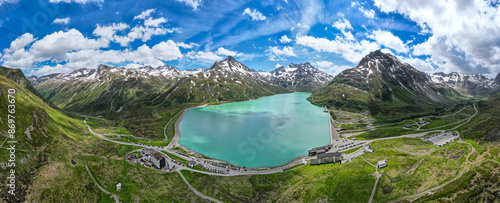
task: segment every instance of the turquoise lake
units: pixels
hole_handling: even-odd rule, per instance
[[[220,105],[197,108],[188,111],[180,124],[180,138],[179,143],[196,152],[201,153],[209,157],[225,161],[243,167],[252,168],[277,166],[286,164],[299,156],[307,155],[307,151],[312,148],[326,145],[330,142],[328,114],[324,112],[324,108],[315,106],[305,99],[312,95],[308,93],[291,93],[271,96],[243,102],[237,102]]]

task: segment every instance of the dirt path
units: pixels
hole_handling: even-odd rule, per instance
[[[361,156],[365,162],[366,162],[372,166],[375,167],[376,171],[375,173],[376,181],[372,190],[372,192],[369,200],[368,203],[371,203],[373,200],[376,190],[379,179],[382,175],[378,173],[378,167],[375,165],[374,165],[366,160],[363,156]]]
[[[180,171],[177,171],[180,175],[183,180],[187,185],[190,189],[192,191],[197,195],[202,198],[208,200],[219,203],[223,203],[222,202],[211,197],[206,196],[202,194],[193,188]]]
[[[469,165],[469,158],[475,151],[475,149],[472,144],[460,140],[459,143],[465,143],[470,145],[471,149],[470,153],[467,155],[464,168],[463,168],[457,176],[450,180],[440,185],[435,187],[416,194],[398,198],[398,199],[390,201],[391,202],[399,202],[403,201],[408,200],[412,202],[418,199],[423,196],[430,195],[434,194],[435,191],[441,189],[451,183],[457,180],[461,177],[462,177],[465,172],[468,171]]]
[[[89,175],[96,186],[103,192],[110,195],[115,199],[115,203],[119,203],[119,200],[117,195],[110,192],[105,189],[99,185],[93,176],[89,169],[87,165],[85,165],[85,167]]]
[[[306,179],[303,179],[301,180],[295,184],[293,185],[279,196],[276,200],[276,202],[280,202],[280,198],[284,195],[288,193],[289,191],[293,189],[298,185]]]

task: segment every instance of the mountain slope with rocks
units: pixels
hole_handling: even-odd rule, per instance
[[[306,63],[296,64],[292,63],[286,67],[282,66],[270,72],[259,71],[259,74],[263,76],[273,83],[292,91],[297,92],[313,92],[322,87],[328,84],[334,77],[312,66],[307,61]]]
[[[103,115],[116,114],[123,111],[139,109],[148,106],[155,106],[159,105],[166,106],[175,104],[241,101],[290,91],[272,83],[233,58],[229,56],[225,60],[216,62],[210,69],[180,70],[176,67],[164,66],[153,68],[148,66],[144,67],[125,69],[102,65],[95,69],[80,69],[68,74],[53,74],[49,76],[36,77],[30,77],[32,82],[40,93],[61,108],[67,110],[77,112]]]
[[[239,62],[229,55],[225,60],[215,62],[211,68],[199,73],[190,75],[189,77],[182,78],[167,91],[153,100],[153,102],[165,105],[167,103],[179,103],[192,102],[196,103],[215,102],[220,102],[241,101],[258,98],[264,96],[268,96],[280,93],[286,93],[291,92],[278,85],[272,83],[260,75],[243,64]]]
[[[428,78],[426,74],[403,62],[391,54],[386,54],[378,50],[364,57],[356,67],[345,70],[339,74],[325,87],[312,94],[310,101],[317,105],[326,106],[353,111],[364,111],[369,110],[372,115],[381,117],[392,115],[407,116],[414,114],[436,111],[436,108],[442,108],[464,98],[459,93],[449,87],[434,85]]]
[[[493,79],[489,79],[482,75],[478,74],[473,75],[463,74],[458,73],[454,72],[448,74],[440,72],[438,73],[433,73],[428,76],[431,81],[436,84],[450,87],[462,94],[474,97],[483,98],[487,97],[496,93],[500,92],[500,82]],[[500,80],[498,77],[497,75],[497,80]]]
[[[259,75],[260,74],[275,84],[279,85],[289,90],[296,92],[313,92],[322,87],[328,84],[334,77],[312,66],[308,62],[300,64],[291,64],[287,66],[282,66],[270,72],[259,71]]]
[[[146,67],[134,69],[117,68],[105,65],[101,65],[96,69],[82,69],[76,70],[68,74],[63,74],[51,75],[49,79],[44,78],[43,76],[39,78],[39,82],[35,82],[37,90],[44,96],[61,108],[66,110],[85,113],[95,113],[106,114],[136,107],[142,104],[145,99],[152,95],[157,94],[168,88],[180,77],[188,73],[179,71],[177,68],[166,66],[156,68]]]

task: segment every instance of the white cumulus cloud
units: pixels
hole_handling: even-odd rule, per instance
[[[365,9],[362,7],[359,8],[359,9],[363,14],[366,18],[368,18],[373,19],[375,16],[375,11],[373,10],[369,10]]]
[[[377,30],[378,31],[373,31],[371,35],[367,37],[374,40],[379,44],[392,49],[398,52],[399,53],[406,53],[410,50],[407,47],[400,38],[394,35],[390,32],[389,31],[385,31]]]
[[[148,9],[144,11],[140,14],[134,17],[134,20],[139,19],[144,19],[148,17],[154,12],[155,12],[156,9]]]
[[[398,13],[417,23],[424,33],[431,35],[427,41],[414,47],[414,54],[429,56],[431,62],[447,72],[455,71],[463,73],[484,73],[495,74],[500,72],[500,7],[496,6],[488,0],[450,1],[426,1],[423,3],[419,0],[396,1],[394,0],[374,0],[374,5],[379,8],[382,12],[389,13]]]
[[[276,46],[270,46],[266,51],[267,55],[269,56],[269,60],[274,61],[280,60],[284,60],[285,57],[296,56],[293,50],[293,47],[287,46],[286,46],[281,49]]]
[[[346,69],[351,68],[351,67],[343,65],[344,66],[339,66],[329,61],[317,61],[312,64],[312,65],[316,66],[322,71],[331,75],[335,75],[341,72]]]
[[[343,18],[341,19],[340,19],[333,24],[332,27],[337,28],[339,30],[352,30],[353,28],[350,23],[349,21],[344,18]]]
[[[118,43],[122,46],[128,46],[132,42],[140,38],[142,42],[146,42],[150,40],[153,36],[157,36],[164,35],[171,33],[179,33],[181,32],[180,28],[167,28],[162,25],[168,21],[162,17],[155,19],[151,17],[147,17],[151,12],[144,11],[138,18],[141,19],[142,17],[147,18],[142,25],[137,25],[130,29],[130,25],[123,23],[115,23],[108,25],[96,25],[96,28],[93,32],[94,35],[110,41]],[[123,32],[128,31],[127,34]]]
[[[151,47],[143,45],[134,50],[127,49],[123,50],[104,50],[101,48],[108,48],[110,40],[103,37],[94,39],[85,37],[77,29],[72,29],[67,31],[61,31],[50,34],[39,40],[35,39],[31,34],[27,33],[19,37],[13,41],[8,49],[4,49],[4,53],[0,59],[4,66],[26,70],[33,74],[47,74],[57,72],[68,72],[85,67],[90,68],[94,68],[101,64],[111,63],[115,64],[120,63],[130,63],[155,66],[164,65],[164,61],[176,60],[182,58],[183,56],[175,42],[171,40],[163,41]],[[55,65],[46,65],[36,68],[38,64],[43,64],[46,63],[55,63]],[[115,26],[120,27],[120,25]]]
[[[201,5],[203,1],[201,0],[176,0],[177,2],[181,2],[186,4],[187,5],[192,7],[194,11],[196,11],[200,5]]]
[[[12,52],[22,49],[36,40],[31,33],[25,33],[11,42],[10,48],[9,48],[4,51],[8,53]]]
[[[251,10],[250,8],[246,8],[243,13],[242,15],[247,15],[251,17],[253,19],[251,20],[258,21],[262,21],[266,20],[266,15],[265,17],[262,13],[255,9]]]
[[[67,18],[56,18],[53,22],[53,24],[65,24],[67,25],[69,23],[70,19],[70,17],[65,17]]]
[[[215,53],[219,55],[232,56],[242,56],[243,54],[244,53],[239,53],[235,51],[231,51],[226,49],[222,47],[220,47],[220,49],[219,47]]]
[[[188,44],[183,42],[179,42],[175,44],[178,46],[186,49],[192,49],[194,47],[199,46],[199,44],[195,43],[192,42]]]
[[[349,40],[345,37],[337,37],[333,41],[326,38],[318,38],[305,35],[307,36],[298,36],[296,39],[296,44],[311,48],[316,51],[323,52],[333,53],[341,55],[341,57],[350,62],[355,63],[359,62],[364,56],[368,54],[372,51],[379,49],[379,45],[377,43],[368,41],[367,40],[355,41]]]
[[[284,44],[288,43],[292,41],[291,39],[286,36],[288,35],[283,35],[279,40],[280,42]]]
[[[154,19],[151,17],[149,18],[144,21],[144,24],[145,26],[158,27],[160,24],[165,23],[168,21],[163,17],[159,17],[161,18]]]
[[[186,54],[186,57],[193,59],[209,61],[218,61],[223,59],[223,57],[216,54],[216,53],[208,51],[209,52],[200,51],[194,52],[196,51],[191,51]]]

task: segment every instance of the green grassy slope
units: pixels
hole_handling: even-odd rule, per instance
[[[500,142],[500,92],[499,94],[493,95],[485,99],[480,100],[476,105],[479,112],[477,116],[471,119],[471,121],[457,129],[461,131],[464,137],[473,139],[481,143],[486,142]]]
[[[448,87],[436,86],[429,82],[425,74],[412,67],[408,64],[404,63],[391,54],[385,54],[377,50],[364,57],[357,67],[345,70],[336,76],[329,85],[313,93],[310,99],[315,104],[321,106],[326,106],[344,110],[357,112],[369,110],[372,116],[382,119],[388,120],[409,118],[441,111],[445,108],[468,99],[464,97],[454,90]]]
[[[193,77],[183,78],[164,93],[154,98],[151,103],[153,105],[159,104],[163,106],[176,105],[187,103],[197,103],[220,102],[224,102],[243,101],[251,99],[255,99],[264,96],[269,96],[278,93],[288,93],[289,91],[278,86],[273,86],[269,84],[261,84],[252,82],[248,82],[243,79],[237,78],[233,79],[223,78],[200,78],[191,76]]]
[[[122,111],[126,111],[131,109],[135,109],[146,103],[148,98],[152,97],[159,94],[171,86],[172,81],[160,81],[154,78],[149,79],[139,78],[127,78],[121,75],[111,73],[107,73],[105,78],[101,81],[96,80],[88,81],[83,80],[67,81],[49,81],[36,86],[37,90],[44,96],[61,108],[70,111],[88,114],[101,115],[107,116],[116,114]]]
[[[7,78],[15,82],[35,95],[41,98],[45,103],[49,104],[52,108],[57,108],[56,105],[55,105],[38,92],[35,87],[33,87],[29,81],[26,78],[23,72],[19,69],[13,69],[1,66],[0,67],[0,75],[2,75]]]
[[[266,201],[277,202],[366,202],[370,197],[375,181],[373,174],[376,169],[359,157],[348,163],[342,164],[312,166],[308,165],[296,168],[280,174],[233,177],[225,177],[211,176],[185,171],[183,173],[193,187],[204,194],[221,199],[226,202],[262,202]],[[414,194],[452,179],[464,165],[465,157],[469,150],[468,145],[454,142],[444,147],[438,148],[427,142],[417,139],[404,138],[371,143],[375,153],[362,155],[372,164],[387,158],[389,167],[383,168],[384,172],[376,189],[375,202],[384,202],[404,196]]]
[[[145,168],[141,165],[131,164],[124,159],[125,154],[138,148],[113,144],[99,139],[90,134],[83,122],[83,118],[64,113],[59,110],[53,108],[33,93],[14,81],[0,75],[0,138],[2,143],[6,139],[7,121],[3,115],[7,115],[7,97],[8,89],[16,89],[16,146],[16,188],[15,196],[8,194],[6,184],[8,172],[0,171],[0,201],[15,202],[69,202],[77,200],[81,202],[108,202],[112,200],[95,186],[86,173],[84,165],[88,165],[103,187],[110,191],[116,192],[115,184],[121,181],[124,185],[124,189],[118,193],[121,201],[130,202],[138,200],[142,202],[154,202],[159,200],[197,202],[201,201],[182,181],[178,174],[166,174]],[[0,162],[3,166],[8,162],[9,154],[5,143],[0,149]],[[27,129],[30,129],[28,137]]]

